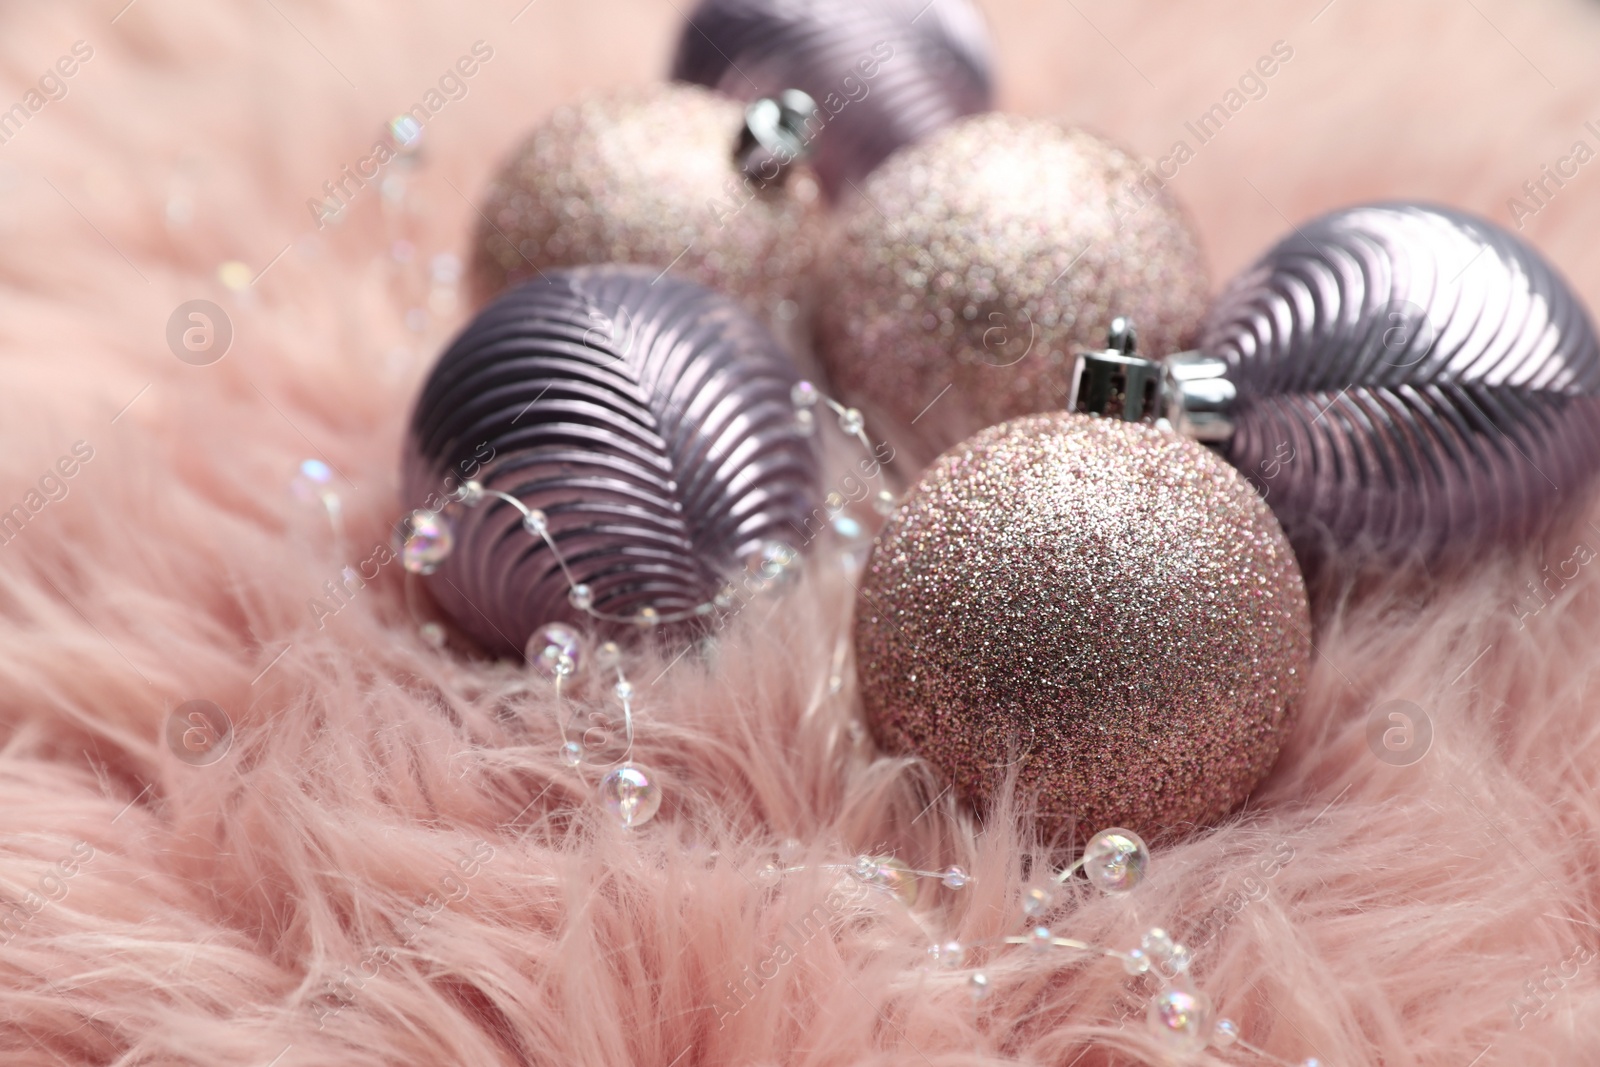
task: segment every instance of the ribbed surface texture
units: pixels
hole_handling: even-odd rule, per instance
[[[421,393],[410,426],[404,482],[408,506],[419,507],[456,473],[484,460],[480,482],[547,514],[550,531],[578,581],[591,586],[597,610],[628,617],[649,606],[664,616],[711,601],[745,555],[769,538],[793,544],[816,502],[817,468],[811,442],[798,431],[789,392],[798,375],[779,343],[732,302],[693,283],[643,269],[604,267],[564,270],[509,291],[485,308],[442,356]],[[519,650],[537,626],[556,620],[583,622],[552,551],[523,528],[521,513],[501,500],[470,508],[452,502],[443,513],[455,532],[455,550],[427,580],[436,598],[461,627],[492,648]]]
[[[1266,495],[1310,571],[1340,556],[1353,561],[1385,561],[1412,554],[1431,560],[1458,554],[1491,540],[1533,537],[1566,503],[1581,500],[1600,468],[1600,352],[1589,315],[1563,278],[1532,247],[1491,223],[1447,208],[1411,203],[1384,203],[1343,209],[1302,225],[1234,281],[1213,306],[1202,332],[1202,349],[1227,361],[1240,392],[1234,437],[1225,453]]]

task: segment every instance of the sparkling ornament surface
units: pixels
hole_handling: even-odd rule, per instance
[[[405,500],[413,507],[443,498],[461,472],[473,473],[491,495],[472,509],[450,502],[455,545],[426,582],[435,599],[462,629],[490,648],[520,653],[535,629],[555,621],[590,629],[598,624],[580,605],[647,626],[710,602],[750,554],[803,528],[819,494],[814,445],[795,430],[789,392],[799,377],[780,344],[732,302],[687,281],[644,268],[606,267],[553,271],[489,304],[449,346],[422,389],[410,425],[402,482]],[[517,507],[491,494],[504,493],[546,516],[545,536],[530,536]],[[545,537],[556,543],[580,589],[576,596]],[[630,323],[615,334],[598,323]]]
[[[645,824],[654,818],[659,810],[662,800],[660,789],[645,770],[635,765],[627,764],[609,771],[600,781],[598,791],[603,807],[622,825],[629,828]]]
[[[1236,806],[1271,765],[1308,671],[1309,623],[1304,586],[1288,543],[1259,495],[1225,462],[1192,440],[1139,424],[1058,413],[1020,419],[988,429],[938,459],[883,529],[860,587],[855,636],[863,706],[872,733],[887,750],[922,755],[947,777],[965,800],[982,806],[1014,764],[1022,792],[1049,827],[1126,826],[1146,836],[1216,819]]]
[[[483,199],[468,277],[478,304],[506,288],[559,267],[613,263],[650,265],[735,297],[771,327],[782,327],[808,299],[804,284],[815,254],[822,203],[814,176],[797,164],[784,181],[758,189],[748,182],[733,160],[745,110],[740,104],[695,86],[667,85],[593,96],[557,111],[523,142],[491,183]]]
[[[888,155],[960,117],[992,107],[991,43],[981,14],[966,0],[703,0],[687,18],[673,61],[671,76],[748,100],[796,87],[811,95],[819,107],[809,123],[814,165],[830,198],[845,196]]]
[[[1054,122],[986,114],[959,122],[888,160],[863,186],[863,197],[846,211],[837,251],[822,261],[817,321],[818,350],[842,399],[863,407],[878,432],[907,441],[908,457],[919,464],[980,428],[1023,414],[1066,408],[1077,350],[1103,348],[1107,324],[1118,314],[1137,321],[1145,351],[1167,353],[1188,345],[1205,309],[1208,282],[1198,242],[1183,212],[1165,192],[1138,193],[1143,172],[1137,160],[1095,136]]]
[[[1399,556],[1430,558],[1495,542],[1531,539],[1565,503],[1581,501],[1600,469],[1600,351],[1590,316],[1564,279],[1528,244],[1492,223],[1448,208],[1396,201],[1341,209],[1302,225],[1228,285],[1205,319],[1201,349],[1226,362],[1238,395],[1231,416],[1236,428],[1224,454],[1265,493],[1311,575],[1335,555],[1390,564]]]

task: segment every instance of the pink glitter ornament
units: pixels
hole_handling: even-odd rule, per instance
[[[1272,765],[1309,669],[1310,627],[1305,589],[1291,549],[1265,502],[1235,470],[1196,442],[1148,425],[1058,412],[1019,419],[987,429],[938,458],[880,533],[860,588],[855,635],[864,712],[872,732],[887,750],[919,754],[947,776],[960,796],[979,806],[990,800],[1010,772],[1052,833],[1122,825],[1155,838],[1214,820],[1236,807]]]

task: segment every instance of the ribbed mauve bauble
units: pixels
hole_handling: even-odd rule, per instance
[[[594,95],[558,110],[530,134],[496,176],[481,201],[469,269],[474,298],[481,303],[507,287],[558,267],[616,263],[645,265],[672,272],[735,298],[770,326],[787,331],[807,305],[806,280],[816,253],[822,202],[814,174],[796,163],[780,182],[750,182],[734,158],[744,126],[744,105],[692,85],[666,85]]]
[[[982,808],[1014,771],[1023,804],[1034,804],[1048,833],[1087,835],[1113,825],[1157,837],[1207,823],[1234,809],[1272,765],[1309,669],[1310,629],[1305,589],[1291,549],[1266,504],[1224,460],[1192,440],[1146,425],[1057,412],[1023,418],[987,429],[937,459],[881,531],[860,586],[855,633],[859,681],[867,724],[885,749],[922,756],[949,779],[958,795]]]
[[[517,507],[491,496],[471,508],[448,497],[470,478],[539,512],[577,582],[588,587],[594,610],[632,620],[648,608],[661,618],[709,605],[748,556],[774,540],[792,543],[818,503],[818,469],[812,443],[797,426],[790,393],[799,376],[781,344],[733,302],[689,281],[643,268],[601,267],[558,270],[506,293],[485,307],[447,349],[427,379],[412,415],[403,469],[404,505],[435,512],[448,529],[430,533],[430,545],[442,547],[424,579],[437,602],[460,627],[491,649],[520,652],[535,629],[553,621],[606,630],[572,601],[568,577],[543,539],[529,532]]]
[[[1268,497],[1311,575],[1338,566],[1469,559],[1489,543],[1519,543],[1535,537],[1561,510],[1582,504],[1600,473],[1600,350],[1589,313],[1562,277],[1536,250],[1503,228],[1451,208],[1397,201],[1345,208],[1302,224],[1229,285],[1205,319],[1202,352],[1223,362],[1238,394],[1229,414],[1235,432],[1221,449]]]
[[[845,198],[886,156],[961,117],[992,107],[990,43],[982,15],[966,0],[703,0],[687,19],[673,60],[672,78],[711,87],[745,101],[794,88],[808,93],[818,105],[805,127],[813,163],[830,199]]]
[[[1116,315],[1137,321],[1142,351],[1172,352],[1190,342],[1206,305],[1207,280],[1197,239],[1182,211],[1165,192],[1139,186],[1149,176],[1132,157],[1098,137],[1056,123],[995,114],[967,119],[891,157],[866,183],[861,201],[850,205],[840,245],[821,262],[817,324],[819,353],[838,392],[880,420],[881,431],[906,441],[909,459],[924,461],[976,430],[1019,415],[1067,407],[1076,351],[1103,347],[1106,327]]]

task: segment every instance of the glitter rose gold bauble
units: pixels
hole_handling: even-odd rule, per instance
[[[881,532],[860,589],[855,636],[864,709],[875,738],[890,751],[920,755],[945,774],[962,797],[981,807],[1014,771],[1023,803],[1033,803],[1047,831],[1084,836],[1111,825],[1158,837],[1216,819],[1236,807],[1271,766],[1308,670],[1310,624],[1304,585],[1289,545],[1265,503],[1237,471],[1199,444],[1151,426],[1059,413],[1022,418],[983,431],[936,460]]]
[[[919,464],[978,429],[1018,415],[1065,408],[1076,351],[1103,345],[1106,324],[1121,314],[1139,323],[1141,350],[1162,355],[1188,347],[1206,305],[1207,283],[1198,241],[1182,211],[1135,159],[1091,134],[1048,121],[993,114],[963,120],[889,158],[869,179],[848,212],[839,246],[822,264],[817,320],[818,349],[837,390],[877,419],[881,430],[906,440],[910,457]]]
[[[744,126],[744,105],[695,86],[674,85],[597,95],[558,110],[523,142],[490,185],[481,206],[469,270],[474,299],[479,305],[502,290],[551,268],[610,263],[643,265],[666,269],[741,301],[752,313],[791,337],[807,302],[803,286],[815,255],[822,204],[816,179],[804,165],[793,165],[783,179],[759,189],[737,166],[734,153]]]

